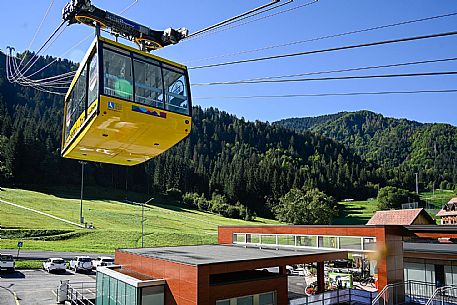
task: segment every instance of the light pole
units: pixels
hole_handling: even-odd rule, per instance
[[[80,202],[80,223],[82,224],[84,223],[83,212],[83,198],[84,180],[84,166],[88,163],[84,161],[78,161],[81,165],[81,185]]]
[[[144,248],[144,204],[146,203],[142,203],[142,228],[141,243],[141,248]]]
[[[418,173],[415,173],[416,183],[416,194],[419,195],[418,179]]]
[[[151,198],[145,202],[141,204],[142,206],[142,220],[141,222],[142,226],[141,243],[141,247],[144,248],[144,221],[145,223],[144,214],[144,205],[149,203],[153,200],[155,199],[153,198]]]

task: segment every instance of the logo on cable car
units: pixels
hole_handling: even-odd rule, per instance
[[[114,102],[110,102],[106,103],[108,104],[108,109],[111,110],[118,112],[122,110],[122,105]]]
[[[146,114],[151,115],[157,117],[166,119],[167,115],[167,113],[165,112],[159,112],[152,110],[146,109],[148,108],[132,105],[132,111]]]

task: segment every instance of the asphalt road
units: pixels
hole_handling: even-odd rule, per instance
[[[59,274],[50,274],[42,270],[23,270],[10,274],[0,273],[0,305],[47,305],[56,304],[56,289],[62,280],[69,280],[70,282],[90,282],[95,283],[95,272],[88,274],[76,274],[70,271]]]
[[[66,252],[45,251],[39,250],[21,250],[17,259],[18,260],[45,260],[52,257],[57,257],[62,258],[66,260],[69,260],[76,256],[86,255],[94,259],[99,256],[114,256],[114,253],[107,254],[91,253]],[[0,253],[5,254],[9,254],[13,255],[16,260],[17,250],[6,250],[0,249]]]

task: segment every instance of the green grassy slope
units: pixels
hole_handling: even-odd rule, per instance
[[[95,226],[94,230],[82,229],[51,218],[18,208],[0,203],[0,223],[1,231],[0,248],[15,248],[19,239],[24,241],[24,250],[35,249],[65,251],[110,252],[117,248],[136,247],[141,246],[141,206],[126,204],[116,200],[103,200],[94,198],[84,201],[83,214],[87,223],[91,223]],[[185,245],[192,244],[213,243],[217,242],[217,225],[240,225],[270,223],[278,223],[274,221],[258,218],[253,222],[225,218],[217,215],[184,208],[170,204],[163,199],[158,199],[153,201],[150,207],[145,209],[145,246]],[[50,194],[34,191],[4,188],[0,193],[0,199],[44,212],[75,222],[79,222],[79,214],[80,202],[73,190],[60,189]],[[107,190],[100,189],[101,194]]]
[[[373,215],[377,210],[378,200],[369,200],[367,201],[340,202],[339,203],[342,209],[339,217],[334,220],[333,224],[350,225],[356,225],[365,224]]]

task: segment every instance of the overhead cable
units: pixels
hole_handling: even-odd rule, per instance
[[[290,1],[277,5],[276,6],[256,13],[251,15],[229,23],[223,26],[190,38],[191,40],[203,37],[221,32],[225,31],[242,26],[255,22],[293,11],[319,2],[316,0],[284,10],[264,16],[251,20],[247,21],[243,23],[238,23],[245,19],[251,18],[257,15],[263,14],[268,11],[279,8],[280,7],[291,3],[295,0],[290,0]],[[232,23],[234,25],[229,27]]]
[[[139,0],[134,0],[131,4],[122,10],[119,14],[122,14],[129,10],[129,9],[135,5],[136,5]]]
[[[65,57],[66,55],[79,46],[90,38],[93,37],[93,34],[90,34],[80,41],[74,45],[73,46],[58,57],[57,57],[52,61],[32,74],[28,75],[28,77],[31,77],[44,70],[50,66],[61,58]],[[126,12],[139,2],[139,0],[134,0],[131,4],[122,10],[119,14],[122,14]]]
[[[62,34],[62,33],[66,28],[66,26],[62,32],[58,33],[64,25],[65,21],[62,21],[55,31],[54,31],[40,48],[37,52],[33,54],[33,55],[20,71],[20,74],[24,75],[37,61],[39,59],[39,55],[42,50],[47,46],[46,50],[48,48],[49,48],[56,39],[53,40],[57,33],[57,37],[56,38]],[[52,42],[48,46],[48,43],[52,40]]]
[[[268,46],[260,48],[253,49],[218,55],[210,57],[191,60],[187,61],[187,63],[216,59],[251,53],[269,50],[277,48],[290,46],[295,45],[322,40],[340,37],[366,32],[372,31],[404,25],[422,22],[448,17],[457,16],[457,12],[456,12],[446,14],[434,16],[418,19],[411,20],[384,25],[367,28],[359,30],[355,30],[336,34],[322,36],[314,38],[303,40],[295,41],[287,43]]]
[[[51,0],[50,4],[47,9],[44,16],[39,25],[33,36],[31,41],[27,49],[30,50],[32,45],[36,38],[44,22],[48,16],[51,9],[55,1],[56,0]],[[22,64],[25,57],[24,56],[19,65],[20,68]]]
[[[187,39],[197,35],[199,35],[203,33],[219,27],[223,25],[238,19],[256,12],[270,6],[280,2],[280,0],[272,0],[272,1],[268,3],[248,11],[220,22],[202,29],[195,32],[187,36]]]
[[[452,75],[457,75],[457,71],[443,71],[441,72],[430,72],[414,73],[392,74],[370,75],[348,76],[332,77],[310,78],[283,79],[258,80],[250,81],[242,81],[222,82],[200,83],[192,84],[193,87],[200,86],[228,85],[249,84],[272,83],[304,82],[309,81],[319,81],[342,80],[367,79],[389,78],[410,77],[429,76]]]
[[[371,95],[379,95],[402,94],[411,94],[434,93],[457,93],[457,89],[442,89],[440,90],[425,90],[403,91],[388,91],[366,92],[359,92],[337,93],[327,93],[305,94],[295,94],[273,95],[263,95],[241,96],[225,96],[203,97],[194,97],[192,98],[202,100],[215,99],[251,99],[274,98],[286,98],[309,97],[317,97],[340,96],[348,96]]]
[[[25,75],[36,63],[39,59],[40,58],[39,54],[43,49],[43,47],[47,47],[44,50],[46,51],[60,36],[67,28],[69,26],[67,25],[56,35],[55,36],[55,32],[50,39],[46,42],[47,46],[45,45],[36,53],[31,57],[33,58],[34,57],[35,58],[32,63],[31,59],[22,69],[23,70],[18,71],[21,76],[23,80],[27,78]],[[48,42],[52,39],[51,43]],[[61,28],[60,26],[59,29]]]
[[[450,32],[438,33],[432,34],[419,36],[407,37],[397,39],[387,40],[354,45],[350,45],[338,47],[323,49],[308,51],[293,53],[262,57],[255,58],[235,61],[225,62],[191,67],[188,69],[198,69],[218,67],[238,64],[256,62],[276,59],[293,57],[300,56],[323,53],[353,49],[374,46],[390,44],[426,39],[452,36],[457,34],[457,31]]]
[[[348,72],[357,71],[361,71],[375,69],[388,68],[415,65],[434,63],[446,62],[453,61],[457,61],[457,57],[453,57],[451,58],[435,59],[429,60],[417,61],[398,63],[382,65],[370,66],[359,67],[343,69],[331,70],[319,71],[302,73],[285,75],[275,76],[262,77],[239,80],[240,81],[247,81],[245,82],[253,81],[275,79],[279,79],[295,77],[314,75],[318,75],[327,74]],[[216,83],[229,83],[234,81],[222,81]]]

